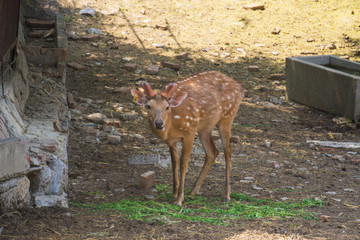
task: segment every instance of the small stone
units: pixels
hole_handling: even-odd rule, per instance
[[[156,25],[155,27],[158,29],[164,30],[164,31],[168,30],[168,26],[166,25]]]
[[[270,76],[270,80],[284,80],[285,78],[285,74],[281,73],[279,74],[271,74]]]
[[[80,36],[81,39],[85,41],[93,41],[100,40],[101,36],[100,38],[100,35],[90,34],[88,35],[86,35]]]
[[[99,43],[94,42],[90,44],[92,45],[91,46],[98,48],[99,47]]]
[[[252,72],[258,72],[259,70],[259,66],[255,65],[250,65],[249,67],[248,65],[248,70]]]
[[[189,58],[189,54],[185,52],[180,54],[179,54],[175,56],[176,59],[185,60]]]
[[[244,177],[245,180],[254,180],[254,177]]]
[[[146,71],[146,74],[151,75],[157,75],[159,72],[159,67],[154,65],[152,65],[148,67]]]
[[[121,123],[119,119],[111,118],[106,118],[104,119],[103,120],[103,124],[108,125],[106,126],[111,126],[120,127],[121,125]]]
[[[164,45],[159,43],[153,43],[152,46],[158,48],[164,48]]]
[[[231,136],[230,138],[230,142],[233,143],[239,143],[240,141],[240,137],[238,136]]]
[[[89,15],[93,17],[97,16],[96,15],[96,13],[95,9],[94,9],[90,7],[86,7],[86,8],[79,11],[79,14],[84,15]]]
[[[247,54],[243,48],[237,48],[236,50],[241,53],[242,53],[243,56],[246,56]]]
[[[86,119],[95,123],[101,123],[106,117],[107,116],[101,113],[92,113],[94,114],[90,114],[86,116]]]
[[[147,199],[151,200],[155,199],[155,196],[153,195],[145,195],[144,197]]]
[[[320,221],[323,222],[329,222],[331,218],[331,216],[323,215],[322,214],[319,218]]]
[[[275,29],[271,31],[271,34],[278,35],[281,31],[281,29],[277,27]]]
[[[128,159],[128,164],[133,165],[153,165],[158,164],[160,156],[157,154],[153,154],[149,155],[138,155],[130,156]]]
[[[95,136],[95,137],[99,136],[100,132],[99,129],[95,129],[90,127],[83,127],[78,129],[83,133],[91,136]]]
[[[101,32],[103,31],[97,28],[91,28],[87,30],[87,33],[92,34],[104,34]]]
[[[114,93],[118,93],[125,94],[130,93],[132,88],[130,87],[116,87],[112,89],[113,94]]]
[[[73,62],[69,62],[71,63],[67,63],[68,66],[77,70],[86,70],[86,67],[80,64]]]
[[[355,192],[355,190],[350,188],[345,188],[347,189],[342,189],[346,192]]]
[[[334,45],[336,44],[330,43],[332,44],[327,44],[326,47],[327,48],[331,50],[338,48]]]
[[[107,136],[107,141],[112,144],[120,144],[121,140],[121,136],[109,134]]]
[[[221,59],[222,58],[226,58],[230,56],[231,54],[227,52],[224,52],[220,54]]]
[[[251,187],[255,190],[262,190],[264,189],[255,185],[254,185]]]
[[[175,70],[179,70],[181,67],[180,65],[170,62],[161,62],[162,67],[166,68],[170,68]]]
[[[140,176],[138,187],[141,189],[146,190],[152,188],[154,186],[155,176],[155,172],[153,171],[149,171],[145,173],[144,173],[141,175]]]
[[[250,183],[254,183],[253,182],[252,180],[240,180],[240,183],[248,183],[246,184]]]
[[[67,98],[68,106],[71,108],[75,108],[76,104],[74,100],[73,95],[71,93],[67,93]]]
[[[34,157],[30,157],[30,166],[33,167],[40,167],[41,166],[41,162],[36,158]]]
[[[138,114],[134,113],[125,113],[120,115],[120,119],[124,121],[129,121],[136,120],[136,119],[138,116]]]
[[[279,198],[281,199],[279,200],[286,201],[290,198],[286,197],[282,197],[283,198]]]
[[[263,143],[263,146],[267,148],[271,148],[272,144],[270,141],[265,140]]]
[[[133,63],[127,63],[125,64],[124,64],[123,68],[130,72],[135,72],[136,68],[137,68],[137,64]]]
[[[95,62],[95,65],[99,67],[103,66],[102,65],[102,63],[100,62]]]
[[[314,42],[316,40],[312,38],[310,38],[305,41],[310,42]]]
[[[256,10],[263,10],[265,9],[264,4],[260,3],[250,3],[252,4],[243,5],[244,10],[245,9]]]
[[[336,195],[336,192],[332,191],[328,191],[327,193],[326,191],[326,194],[331,195]]]

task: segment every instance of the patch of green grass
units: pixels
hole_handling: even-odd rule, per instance
[[[257,199],[244,194],[231,194],[232,202],[224,203],[218,198],[209,199],[199,196],[186,196],[182,207],[171,204],[171,194],[168,190],[166,185],[158,185],[156,188],[159,194],[155,200],[151,200],[143,201],[139,199],[123,199],[118,202],[96,204],[74,203],[70,203],[71,205],[95,211],[117,210],[129,218],[149,222],[154,222],[163,223],[165,218],[169,221],[179,220],[196,221],[217,225],[227,225],[231,224],[233,220],[246,219],[271,218],[279,218],[290,217],[308,219],[316,219],[315,214],[304,209],[315,206],[322,206],[323,202],[311,199],[307,199],[297,202],[286,202]]]

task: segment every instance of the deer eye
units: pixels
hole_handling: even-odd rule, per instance
[[[150,110],[151,108],[151,106],[150,105],[146,105],[146,108]]]
[[[166,110],[169,110],[169,106],[168,107],[167,105]]]

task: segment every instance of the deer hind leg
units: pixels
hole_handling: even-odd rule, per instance
[[[204,149],[206,156],[204,164],[200,174],[190,194],[194,195],[198,194],[203,183],[209,171],[214,163],[216,158],[219,153],[219,151],[217,150],[213,141],[211,131],[207,131],[205,132],[198,132],[200,140]]]
[[[231,190],[230,183],[231,162],[232,153],[232,149],[230,144],[231,130],[233,119],[229,118],[230,119],[223,120],[219,123],[218,127],[219,133],[224,151],[226,166],[225,188],[224,197],[224,201],[229,201],[230,199]]]
[[[170,148],[170,152],[172,164],[173,174],[173,192],[172,197],[174,200],[177,199],[178,191],[179,187],[179,183],[178,166],[178,158],[177,143],[174,144],[169,146]]]

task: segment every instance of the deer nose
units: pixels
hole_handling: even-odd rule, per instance
[[[155,120],[155,125],[157,129],[162,130],[163,128],[163,121],[161,120]]]

